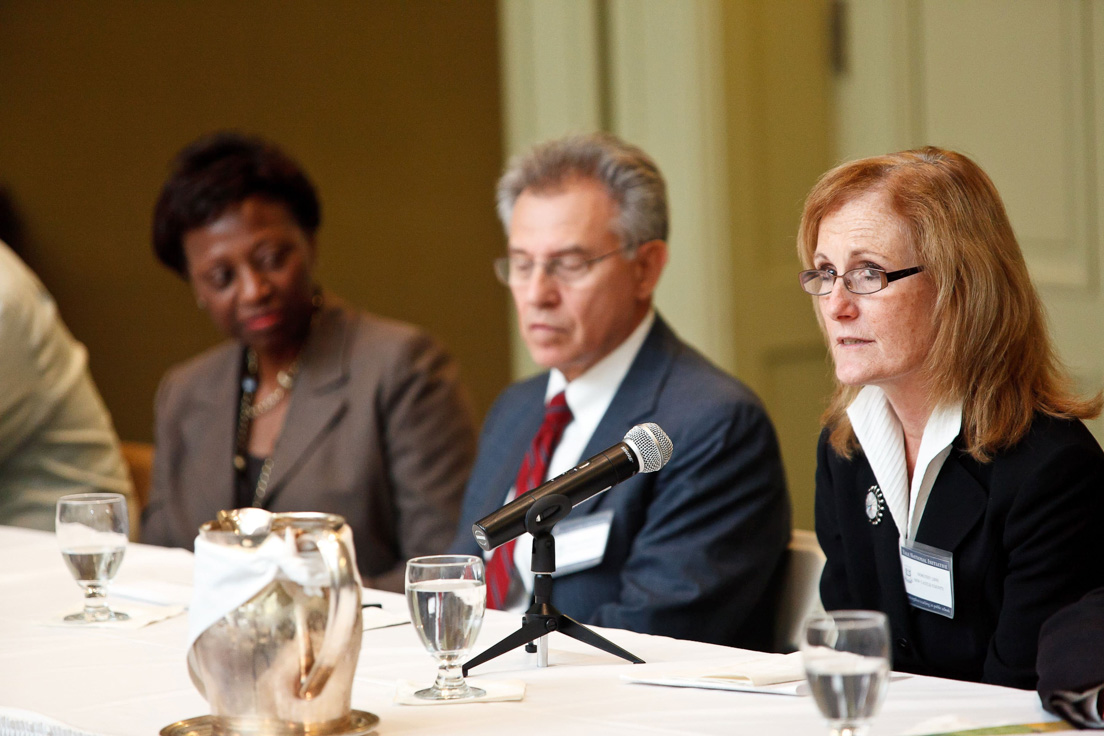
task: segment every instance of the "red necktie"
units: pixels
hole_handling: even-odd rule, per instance
[[[564,392],[559,392],[547,405],[543,422],[523,459],[515,484],[515,498],[539,486],[544,480],[550,458],[566,427],[572,420],[572,414],[566,403]],[[516,540],[512,540],[496,548],[486,567],[487,601],[490,608],[501,609],[506,600],[514,573],[514,552]]]

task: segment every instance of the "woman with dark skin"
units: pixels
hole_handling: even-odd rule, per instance
[[[354,310],[315,286],[316,232],[321,218],[315,190],[298,165],[270,143],[224,132],[186,146],[164,186],[154,216],[154,249],[161,261],[190,282],[198,304],[230,340],[170,371],[158,391],[156,448],[150,506],[144,513],[142,539],[150,543],[190,547],[198,527],[221,509],[255,506],[275,511],[321,511],[342,514],[353,529],[360,570],[370,584],[401,591],[406,558],[442,551],[454,526],[474,450],[474,427],[452,362],[432,339],[416,328]]]

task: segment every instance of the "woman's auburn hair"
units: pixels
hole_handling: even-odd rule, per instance
[[[937,293],[934,311],[935,338],[922,370],[929,376],[930,406],[963,402],[962,434],[967,452],[982,463],[994,453],[1014,444],[1028,432],[1036,411],[1058,417],[1084,419],[1098,416],[1103,401],[1100,394],[1087,399],[1074,395],[1066,369],[1057,358],[1048,331],[1043,309],[1001,199],[991,180],[973,160],[959,153],[932,146],[844,163],[823,175],[806,198],[798,238],[798,253],[804,268],[812,268],[821,221],[847,203],[870,192],[881,192],[899,219],[925,277],[933,280]],[[849,458],[859,446],[846,412],[861,387],[843,386],[839,381],[822,419],[834,451]]]

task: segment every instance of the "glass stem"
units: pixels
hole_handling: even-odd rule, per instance
[[[99,583],[89,583],[85,585],[84,615],[86,620],[95,621],[106,620],[109,615],[109,610],[106,604],[107,592],[107,586]]]
[[[462,673],[462,669],[458,660],[453,660],[442,662],[439,667],[435,685],[437,689],[448,692],[463,688],[465,683]]]

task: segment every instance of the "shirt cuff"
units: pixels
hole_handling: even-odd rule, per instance
[[[1083,692],[1063,691],[1056,691],[1051,697],[1050,702],[1055,712],[1072,723],[1081,727],[1099,729],[1104,728],[1104,721],[1101,717],[1099,703],[1104,684]]]

